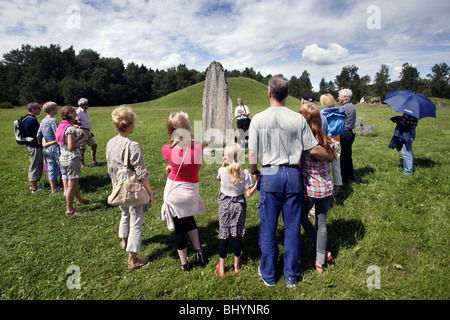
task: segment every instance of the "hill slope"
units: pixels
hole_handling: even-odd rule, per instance
[[[269,106],[269,102],[267,90],[267,86],[253,79],[242,77],[236,78],[228,78],[227,81],[229,85],[231,97],[235,107],[237,105],[236,100],[238,97],[242,98],[243,102],[251,108],[256,107],[255,111]],[[202,108],[202,100],[205,83],[204,81],[196,84],[163,97],[152,101],[136,104],[136,106],[146,106],[155,108],[164,107],[174,108],[179,110],[189,108]],[[297,110],[300,103],[298,99],[292,97],[288,97],[287,106]]]

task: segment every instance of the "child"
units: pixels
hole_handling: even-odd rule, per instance
[[[319,273],[323,273],[324,264],[333,262],[332,254],[326,250],[327,244],[327,233],[326,218],[333,192],[333,182],[330,175],[331,167],[329,161],[317,160],[307,152],[304,152],[301,159],[302,174],[307,197],[304,206],[304,210],[301,217],[301,223],[316,248],[316,261],[315,265],[316,269]],[[309,104],[305,104],[301,107],[300,112],[305,118],[312,132],[319,144],[329,152],[333,152],[334,145],[331,140],[322,130],[320,113],[316,105]],[[308,218],[308,212],[315,205],[316,228],[314,228]]]
[[[219,277],[225,276],[225,261],[227,250],[228,239],[232,237],[235,260],[233,274],[239,274],[242,265],[241,252],[241,239],[245,234],[245,224],[247,203],[244,194],[244,189],[247,197],[250,197],[256,189],[256,184],[252,187],[253,182],[249,170],[242,170],[240,164],[238,163],[242,156],[242,149],[238,144],[234,143],[225,147],[222,167],[218,171],[217,179],[221,180],[221,188],[218,196],[219,214],[219,235],[220,241],[219,248],[220,262],[215,266]],[[228,162],[229,166],[225,167]]]

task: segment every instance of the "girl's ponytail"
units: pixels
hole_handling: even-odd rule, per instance
[[[241,167],[239,163],[242,154],[241,149],[241,148],[238,144],[234,143],[226,146],[224,152],[224,154],[229,165],[227,169],[227,173],[229,173],[232,177],[232,181],[231,181],[233,185],[237,185],[240,183],[241,179]]]

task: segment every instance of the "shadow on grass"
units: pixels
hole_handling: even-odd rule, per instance
[[[360,220],[352,219],[348,220],[342,219],[337,219],[330,222],[327,227],[328,235],[328,248],[331,253],[332,251],[333,257],[338,257],[340,248],[348,248],[356,246],[358,242],[364,238],[365,234],[365,229],[364,225]]]
[[[79,189],[81,193],[86,192],[93,192],[97,191],[97,189],[105,187],[105,185],[111,186],[111,180],[109,176],[110,175],[100,175],[102,176],[95,175],[91,175],[83,176],[83,174],[79,180]]]
[[[434,161],[430,159],[426,158],[415,158],[414,161],[414,165],[418,167],[430,168],[431,167],[440,166],[441,164]]]

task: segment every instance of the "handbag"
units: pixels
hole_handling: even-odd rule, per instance
[[[161,208],[161,217],[162,221],[166,221],[167,219],[167,223],[169,230],[172,230],[173,228],[173,221],[167,217],[169,215],[167,211],[166,201],[165,200]],[[188,149],[186,149],[186,151],[181,162],[176,175],[167,194],[166,198],[167,198],[172,190],[174,183],[179,173],[184,162],[186,156],[188,152]]]
[[[129,150],[131,141],[128,141],[125,147],[124,162],[123,160],[124,166],[117,173],[112,192],[108,197],[107,201],[110,206],[141,206],[150,203],[150,196],[149,194],[143,185],[138,179],[134,170],[128,168],[129,160]]]

